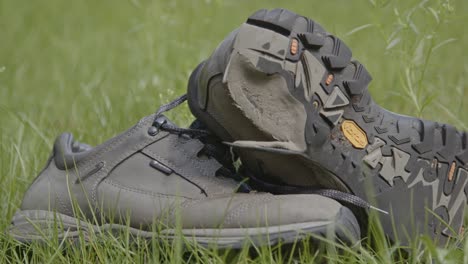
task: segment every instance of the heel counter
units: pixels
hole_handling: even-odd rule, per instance
[[[52,180],[50,174],[57,170],[54,160],[54,154],[52,153],[47,162],[46,165],[30,185],[27,190],[24,196],[21,206],[21,210],[53,210],[58,209],[56,205],[56,200],[54,188]]]

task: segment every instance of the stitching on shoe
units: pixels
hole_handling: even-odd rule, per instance
[[[142,151],[149,153],[152,157],[170,167],[178,174],[189,179],[199,187],[205,190],[207,189],[206,185],[200,183],[196,180],[193,180],[194,177],[190,174],[184,169],[179,166],[175,166],[173,163],[166,159],[162,157],[150,149],[146,148]]]
[[[77,163],[75,167],[78,171],[83,170],[89,170],[93,165],[92,160],[104,157],[106,153],[118,147],[129,138],[150,122],[154,115],[150,115],[142,119],[134,126],[119,136],[113,138],[103,144],[96,147],[95,153],[90,156],[85,158]],[[99,212],[97,205],[97,187],[104,177],[105,178],[115,165],[122,161],[126,156],[139,150],[144,146],[152,142],[159,140],[167,135],[169,133],[160,133],[157,137],[149,138],[144,140],[139,144],[135,145],[131,150],[123,153],[116,158],[112,158],[113,162],[104,167],[101,171],[97,173],[94,181],[90,182],[84,181],[83,184],[89,186],[91,193],[92,210]]]
[[[92,185],[92,199],[95,204],[97,204],[96,190],[99,183],[103,178],[107,176],[110,171],[111,170],[126,157],[127,157],[131,154],[134,153],[139,150],[144,146],[148,145],[149,143],[154,141],[163,137],[162,133],[161,136],[156,139],[157,138],[149,138],[136,145],[131,149],[118,156],[116,159],[102,170],[95,175],[98,175]],[[112,144],[112,147],[116,147],[116,146],[121,144],[124,140],[129,138],[138,130],[134,129],[129,133],[121,138],[123,139],[117,142],[119,143]],[[109,149],[111,149],[110,146]]]
[[[175,195],[156,193],[152,192],[143,190],[141,189],[124,186],[117,182],[109,179],[105,179],[104,182],[109,184],[116,188],[118,188],[128,192],[133,192],[154,197],[168,197],[170,198],[179,197],[190,200],[193,200],[193,198],[188,197],[179,195]]]

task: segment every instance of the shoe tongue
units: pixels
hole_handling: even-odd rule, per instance
[[[208,137],[210,138],[200,138],[199,140],[206,145],[208,144],[212,146],[217,150],[214,158],[225,167],[230,170],[234,170],[233,159],[232,154],[230,150],[230,147],[222,143],[222,140],[213,136]],[[207,130],[209,129],[203,122],[196,118],[189,127],[190,129]]]
[[[212,156],[217,162],[223,166],[220,170],[235,170],[234,166],[232,162],[232,158],[230,148],[222,143],[221,140],[215,137],[211,136],[212,137],[203,137],[196,139],[205,145],[210,145],[218,150],[216,155]],[[232,191],[236,191],[247,192],[248,186],[247,188],[243,185],[239,188],[237,180],[233,178],[226,177],[217,178],[217,180],[224,183],[224,188],[232,189]],[[195,119],[188,128],[191,129],[204,130],[208,130],[207,126],[204,123],[197,119]],[[175,124],[170,121],[165,116],[161,116],[166,120],[166,123],[175,126]]]
[[[208,138],[206,137],[201,137],[196,139],[205,145],[210,145],[217,150],[215,155],[211,157],[216,159],[223,167],[230,170],[234,170],[234,166],[232,163],[232,155],[229,147],[222,143],[221,140],[212,136]],[[191,129],[203,130],[207,130],[207,126],[204,123],[197,119],[195,119],[188,128]],[[156,122],[164,122],[169,125],[173,126],[178,127],[177,125],[171,122],[166,116],[162,115],[156,119]]]
[[[190,129],[194,129],[207,130],[207,126],[202,122],[198,119],[195,119],[191,124],[189,127]]]

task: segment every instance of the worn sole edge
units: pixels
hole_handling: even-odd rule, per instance
[[[154,238],[171,241],[182,234],[188,242],[194,242],[203,247],[230,248],[239,249],[249,242],[256,246],[294,243],[310,236],[313,241],[320,241],[318,237],[334,239],[350,245],[356,243],[360,238],[360,231],[358,222],[352,212],[347,207],[342,207],[338,213],[335,220],[307,222],[276,226],[251,228],[195,229],[164,229],[159,232],[146,231],[119,224],[106,224],[98,226],[67,215],[41,210],[30,210],[18,211],[13,218],[12,224],[6,231],[7,235],[22,243],[45,242],[54,237],[48,237],[43,234],[56,234],[59,240],[67,239],[78,242],[81,234],[87,237],[89,233],[119,232],[128,230],[130,234],[143,239],[149,240]],[[46,230],[47,226],[58,230]]]

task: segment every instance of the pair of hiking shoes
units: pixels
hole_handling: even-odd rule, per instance
[[[203,245],[215,244],[219,247],[240,247],[248,240],[259,244],[288,243],[310,235],[331,236],[351,244],[365,235],[369,213],[375,214],[388,238],[400,244],[408,244],[415,236],[427,234],[439,245],[461,237],[468,190],[468,135],[451,126],[391,113],[374,103],[367,89],[371,77],[363,65],[353,59],[350,49],[338,38],[330,34],[312,20],[283,9],[259,10],[222,42],[210,57],[194,70],[189,81],[187,94],[160,108],[157,113],[144,118],[129,130],[96,147],[92,147],[74,140],[71,134],[65,133],[58,137],[46,166],[27,191],[20,209],[13,218],[9,233],[20,241],[40,240],[52,234],[73,239],[84,233],[107,229],[112,231],[128,229],[135,235],[170,239],[182,235]],[[179,128],[162,114],[186,101],[197,120],[188,128]],[[235,158],[240,158],[241,167],[234,166]],[[163,227],[155,232],[154,222]]]

